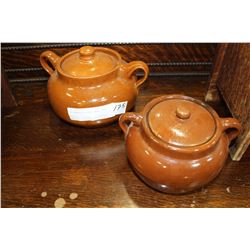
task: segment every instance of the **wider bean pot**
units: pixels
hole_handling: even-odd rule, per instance
[[[128,63],[121,59],[120,54],[113,50],[107,48],[86,46],[60,57],[51,51],[46,51],[41,54],[40,59],[41,65],[50,75],[48,83],[48,94],[51,105],[57,115],[67,122],[78,125],[90,127],[108,124],[117,120],[120,114],[130,110],[134,105],[138,92],[138,88],[146,79],[149,71],[147,65],[143,62],[139,61],[135,61]],[[144,76],[138,80],[134,73],[138,69],[144,70]]]
[[[135,171],[143,181],[153,188],[166,193],[185,193],[200,188],[215,178],[221,170],[227,158],[229,145],[231,141],[239,135],[240,131],[240,124],[235,118],[220,118],[216,112],[206,104],[200,101],[190,97],[179,95],[167,95],[155,99],[148,103],[141,113],[126,113],[120,116],[119,123],[121,128],[125,134],[127,155]]]

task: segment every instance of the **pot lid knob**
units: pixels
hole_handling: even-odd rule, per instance
[[[83,46],[85,47],[81,47],[79,51],[80,55],[80,59],[84,61],[89,61],[93,60],[95,51],[95,48],[91,46]]]
[[[177,107],[176,112],[176,116],[181,119],[187,119],[189,118],[191,114],[189,110],[187,108],[183,107],[179,106],[181,107]]]

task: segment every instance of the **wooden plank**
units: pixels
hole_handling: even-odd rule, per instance
[[[234,117],[240,120],[242,127],[242,132],[231,149],[231,155],[234,160],[240,160],[243,154],[246,150],[250,143],[250,44],[229,44],[226,51],[221,72],[218,77],[217,85],[223,97]]]
[[[195,75],[198,74],[203,73],[208,75],[210,73],[212,62],[179,62],[175,63],[170,62],[166,63],[148,63],[151,75],[154,74],[161,73],[165,73],[166,75],[170,75],[176,73],[180,73],[180,75],[186,73]],[[14,79],[37,78],[42,77],[48,77],[49,76],[47,72],[41,67],[32,67],[28,68],[20,68],[8,69],[6,72],[11,80]]]
[[[12,107],[17,106],[17,104],[10,88],[9,85],[8,79],[6,74],[2,66],[1,71],[1,94],[2,98],[1,103],[2,101],[2,107]]]
[[[234,160],[240,160],[250,143],[250,44],[243,43],[241,44],[226,44],[220,45],[212,77],[209,84],[209,89],[205,99],[217,99],[217,94],[215,90],[217,88],[228,106],[233,116],[240,120],[242,127],[242,132],[231,149],[231,155]]]
[[[147,63],[172,62],[210,62],[215,52],[216,44],[169,44],[126,44],[124,45],[120,44],[116,45],[114,44],[106,46],[119,52],[125,61],[142,60]],[[17,47],[6,44],[2,44],[2,62],[3,66],[7,69],[19,68],[34,67],[40,67],[39,57],[42,52],[46,50],[52,50],[60,56],[80,47],[81,46],[67,47],[65,44],[65,47],[58,47],[54,46],[47,48],[43,45],[34,45],[33,47],[29,45],[25,46],[25,44],[21,46]],[[17,49],[15,49],[8,49],[13,47]],[[20,47],[23,49],[18,49]]]
[[[224,43],[217,45],[216,52],[214,58],[213,63],[210,80],[209,80],[207,86],[208,84],[207,90],[205,96],[205,100],[208,101],[218,102],[220,100],[219,91],[218,93],[217,83],[219,74],[222,67],[225,54],[228,44]]]

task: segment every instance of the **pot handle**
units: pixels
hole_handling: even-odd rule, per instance
[[[221,118],[222,128],[223,126],[223,131],[226,131],[228,129],[233,129],[233,130],[227,133],[228,138],[230,142],[234,139],[240,134],[241,130],[241,126],[238,120],[234,118]]]
[[[136,126],[140,126],[141,121],[143,117],[142,116],[142,115],[138,113],[128,112],[123,114],[119,117],[119,125],[120,127],[123,131],[126,136],[128,130],[128,126],[129,127],[127,123],[128,122],[133,122]]]
[[[136,87],[138,88],[147,78],[149,73],[149,69],[146,63],[145,63],[141,61],[134,61],[129,63],[123,66],[125,66],[125,73],[129,79],[135,71],[139,69],[142,69],[144,72],[144,76],[136,81]]]
[[[46,51],[44,52],[40,55],[40,62],[43,68],[44,68],[51,76],[56,68],[56,65],[58,61],[61,58],[53,52],[51,51]],[[54,68],[54,69],[48,65],[50,64],[47,63],[48,60],[52,65]]]

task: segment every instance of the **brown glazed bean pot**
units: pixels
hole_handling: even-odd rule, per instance
[[[128,63],[122,60],[120,54],[113,50],[107,48],[86,46],[60,57],[51,51],[46,51],[41,54],[40,59],[41,65],[50,75],[48,83],[48,95],[52,108],[59,117],[68,122],[74,124],[88,127],[105,125],[118,119],[120,114],[130,110],[134,106],[136,98],[138,94],[138,87],[146,80],[149,71],[147,65],[143,62],[139,61],[135,61]],[[138,80],[134,73],[138,69],[144,70],[144,76]],[[47,64],[49,60],[51,65]]]
[[[220,118],[216,112],[206,104],[190,97],[179,95],[168,95],[154,99],[145,106],[144,110],[140,113],[134,113],[130,112],[120,115],[119,124],[125,135],[127,155],[135,171],[143,181],[153,188],[163,192],[179,194],[189,192],[199,188],[203,186],[215,178],[221,170],[227,158],[229,145],[231,141],[239,135],[240,131],[240,124],[235,118]]]

